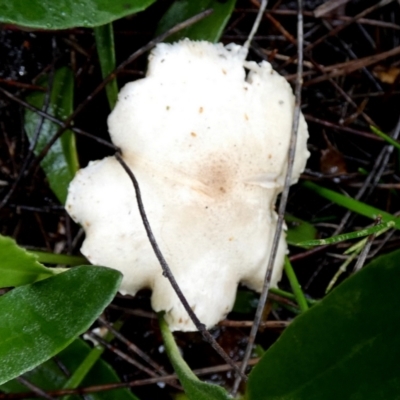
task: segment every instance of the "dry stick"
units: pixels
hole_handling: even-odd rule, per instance
[[[104,326],[118,339],[127,346],[128,349],[140,357],[157,371],[162,375],[167,375],[167,372],[160,365],[155,362],[143,351],[137,346],[133,343],[127,339],[118,331],[107,321],[103,317],[99,317],[98,322]]]
[[[265,304],[268,294],[273,266],[275,260],[283,226],[284,216],[288,197],[292,174],[296,147],[298,127],[299,126],[301,97],[303,65],[303,18],[302,13],[303,7],[302,0],[298,0],[297,31],[298,62],[297,67],[297,78],[295,88],[295,104],[292,124],[290,144],[288,154],[288,167],[285,178],[285,183],[280,202],[279,207],[277,224],[263,286],[256,312],[253,325],[249,337],[248,342],[242,362],[241,369],[242,374],[245,373],[252,350],[255,339],[261,320]],[[233,398],[237,392],[242,379],[239,375],[235,381],[232,391]]]
[[[373,84],[378,91],[383,91],[383,89],[371,72],[365,67],[368,65],[362,64],[362,71]],[[360,59],[359,58],[348,44],[338,36],[337,37],[338,40],[342,46],[353,60],[351,63],[353,64],[356,60]],[[327,21],[323,19],[323,24],[330,30],[334,29],[333,28],[331,24]]]
[[[18,87],[23,89],[27,89],[37,91],[41,91],[46,92],[46,88],[44,88],[44,87],[31,84],[23,83],[16,81],[8,79],[0,78],[0,84],[3,84],[11,86]]]
[[[4,207],[15,191],[18,185],[22,179],[24,175],[33,154],[37,144],[42,128],[44,121],[44,116],[41,117],[35,131],[34,135],[33,140],[30,144],[28,151],[18,175],[7,194],[4,197],[0,203],[0,209]],[[47,112],[49,105],[51,96],[51,92],[53,84],[54,73],[54,69],[52,69],[49,78],[49,83],[47,92],[45,94],[43,105],[43,111]]]
[[[369,235],[366,244],[362,250],[355,265],[353,269],[353,273],[355,273],[359,271],[363,266],[370,250],[372,243],[376,237],[377,233],[372,233],[374,234]],[[375,221],[375,222],[374,226],[379,225],[377,224],[381,223],[381,219],[379,216]]]
[[[221,356],[243,379],[247,380],[246,375],[240,371],[239,367],[234,362],[225,352],[210,333],[206,329],[204,324],[202,324],[190,306],[186,298],[182,292],[175,278],[158,245],[154,236],[145,212],[140,190],[139,185],[132,171],[124,161],[119,153],[115,153],[115,157],[128,175],[132,182],[135,190],[137,203],[140,215],[150,243],[163,271],[163,276],[167,278],[183,306],[196,327],[201,333],[203,337],[217,352]]]
[[[228,320],[224,320],[218,323],[219,326],[240,328],[251,328],[254,322],[252,321],[240,321]],[[283,329],[287,327],[291,322],[292,321],[285,321],[279,320],[281,321],[266,321],[261,323],[259,327],[270,329]]]
[[[37,396],[47,400],[55,400],[54,397],[51,396],[43,390],[30,382],[21,376],[17,378],[18,381],[29,389],[33,391]]]
[[[125,354],[125,353],[109,343],[100,336],[92,331],[86,333],[102,346],[115,354],[128,363],[133,365],[140,370],[144,372],[150,376],[156,378],[161,376],[156,372],[143,365],[139,362],[131,357]],[[169,385],[179,390],[183,389],[178,385],[172,382]]]
[[[282,24],[271,15],[272,10],[264,10],[263,12],[265,16],[282,34],[287,40],[293,44],[295,44],[296,39],[282,26]],[[253,5],[260,7],[260,4],[259,0],[250,0]]]
[[[364,64],[369,65],[387,57],[396,54],[400,51],[400,46],[399,50],[393,49],[388,52],[383,53],[377,56],[373,56],[367,57],[361,60],[356,60],[352,62],[341,63],[340,65],[326,67],[322,67],[311,59],[312,64],[322,75],[306,83],[307,86],[318,81],[328,80],[345,99],[357,109],[357,105],[351,98],[332,78],[343,74],[347,72],[349,73],[364,67]],[[296,39],[292,35],[288,34],[278,21],[274,24],[281,32],[291,44],[296,44]],[[372,119],[368,115],[363,112],[360,113],[370,125],[376,125]],[[333,70],[330,74],[326,73],[332,69]],[[290,76],[285,78],[289,80]],[[297,80],[297,73],[296,78]]]
[[[38,164],[45,156],[51,147],[61,136],[65,130],[69,128],[72,122],[76,117],[87,105],[94,97],[98,95],[103,88],[121,71],[129,64],[135,60],[140,56],[151,49],[157,44],[161,42],[173,34],[195,23],[211,14],[213,10],[208,9],[176,25],[162,34],[153,39],[144,46],[135,52],[123,62],[100,83],[97,87],[74,111],[63,123],[60,128],[43,149],[36,159],[36,164]]]
[[[384,141],[383,139],[376,135],[370,132],[357,130],[352,128],[340,125],[335,124],[335,123],[317,118],[309,114],[305,114],[304,116],[307,121],[310,121],[332,129],[335,129],[340,131],[347,132],[379,142],[383,143]]]
[[[55,123],[60,126],[64,127],[66,122],[59,119],[35,107],[2,88],[0,86],[0,93],[3,93],[7,97],[16,102],[20,104],[24,107],[49,120]],[[88,137],[96,141],[101,144],[110,148],[118,152],[118,147],[107,141],[97,137],[81,129],[71,126],[67,128],[80,135]]]
[[[338,8],[339,6],[344,5],[350,1],[351,0],[328,0],[314,10],[314,17],[319,18]]]
[[[381,0],[380,2],[366,9],[347,21],[337,27],[325,35],[322,36],[314,42],[308,45],[304,50],[305,52],[310,50],[321,43],[326,39],[331,36],[335,36],[342,30],[358,20],[364,17],[373,11],[374,11],[381,7],[385,6],[394,0]]]
[[[400,26],[394,23],[389,22],[363,18],[357,18],[357,23],[365,25],[370,25],[378,27],[389,28],[393,29],[400,30]],[[326,19],[344,21],[350,21],[350,20],[354,21],[354,17],[352,17],[341,15],[334,15],[328,14],[320,18],[322,19]],[[271,14],[287,16],[296,15],[298,11],[292,10],[286,10],[280,9],[278,10],[267,10],[266,12]],[[308,12],[307,11],[303,11],[303,16],[311,17],[315,17],[313,10]],[[237,11],[241,11],[240,9],[236,9]],[[252,11],[251,9],[247,11]]]
[[[367,194],[365,196],[367,199],[375,188],[381,178],[390,156],[395,148],[391,145],[388,145],[383,148],[378,156],[370,173],[365,180],[363,186],[357,193],[355,197],[356,200],[360,200],[365,193]],[[351,211],[348,211],[343,218],[341,222],[336,230],[332,235],[337,235],[343,229],[351,215]],[[395,128],[392,133],[391,137],[396,140],[400,135],[400,117]],[[369,191],[366,193],[367,189]]]
[[[246,41],[243,46],[247,49],[249,49],[252,40],[261,22],[263,15],[264,12],[267,6],[268,0],[261,0],[261,5],[260,3],[258,4],[259,8],[256,19],[254,23]]]
[[[360,200],[368,190],[367,194],[365,195],[365,199],[367,199],[375,188],[381,178],[390,156],[394,148],[390,145],[386,145],[381,151],[377,158],[371,171],[366,178],[362,186],[354,198],[357,200]],[[347,211],[343,217],[337,229],[333,232],[333,236],[339,234],[345,227],[352,214],[352,211]],[[304,287],[307,289],[311,284],[320,272],[324,266],[323,262],[314,272]],[[392,133],[391,137],[396,140],[400,135],[400,117],[395,128]]]
[[[60,397],[66,395],[83,395],[87,394],[130,387],[135,387],[149,385],[161,382],[167,382],[173,380],[177,380],[178,376],[174,374],[163,376],[164,377],[142,379],[129,382],[122,382],[99,385],[84,387],[85,388],[53,390],[44,393],[56,397]],[[193,370],[193,373],[198,376],[228,371],[232,370],[232,366],[224,364],[220,365]],[[39,397],[34,393],[0,393],[0,400],[11,399],[15,400],[20,399],[20,400],[28,398]],[[259,362],[260,358],[255,358],[250,360],[249,365],[254,365]],[[236,361],[235,365],[240,365]]]
[[[304,53],[308,52],[316,46],[325,41],[328,37],[335,36],[342,30],[352,24],[352,23],[357,21],[373,11],[374,11],[381,7],[385,6],[394,0],[381,0],[380,2],[366,9],[355,16],[346,21],[341,25],[339,25],[334,29],[322,36],[314,42],[309,44],[308,46],[304,48]],[[295,60],[297,56],[292,56],[287,62],[280,66],[280,69],[285,68]]]
[[[399,54],[400,52],[400,45],[390,50],[376,54],[346,62],[328,66],[324,67],[319,67],[325,74],[317,77],[307,82],[304,86],[310,86],[314,84],[319,83],[328,79],[337,77],[349,74],[360,69],[364,69],[368,66],[375,64],[381,61]],[[377,89],[382,91],[382,88]],[[349,48],[345,49],[348,50]]]
[[[348,94],[335,82],[335,80],[328,76],[327,79],[334,87],[346,100],[349,103],[357,110],[358,106]],[[378,126],[366,113],[362,112],[361,113],[361,114],[364,118],[368,124]],[[319,70],[323,76],[327,75],[323,70],[319,64],[314,61],[314,60],[310,59],[310,60],[317,70]]]

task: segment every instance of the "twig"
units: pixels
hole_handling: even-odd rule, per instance
[[[368,236],[367,241],[361,253],[358,258],[356,263],[353,269],[353,273],[355,273],[359,271],[363,266],[370,250],[372,244],[377,235],[378,234],[374,233],[372,235]]]
[[[267,6],[268,0],[261,0],[261,3],[258,11],[257,16],[251,30],[245,43],[243,47],[247,49],[249,49],[252,40],[254,36],[257,31],[263,16],[265,10]]]
[[[385,6],[394,0],[381,0],[380,2],[364,10],[355,16],[345,21],[343,24],[339,25],[328,33],[322,36],[314,42],[310,44],[304,48],[304,53],[307,53],[315,47],[326,40],[329,37],[335,36],[341,31],[345,28],[349,26],[353,23],[379,8]],[[280,70],[284,68],[295,60],[297,56],[293,56],[285,63],[280,67]]]
[[[321,125],[330,128],[345,132],[353,133],[353,134],[357,135],[376,141],[381,141],[383,144],[384,140],[375,135],[370,132],[357,130],[352,128],[339,125],[336,124],[329,121],[324,120],[320,119],[308,114],[303,115],[307,121],[310,121]]]
[[[219,326],[240,328],[248,328],[252,327],[254,322],[252,321],[240,321],[228,320],[224,320],[218,323]],[[266,321],[260,323],[260,327],[270,329],[283,329],[287,327],[291,322],[292,321]]]
[[[302,0],[298,0],[297,31],[298,65],[297,63],[297,78],[295,88],[295,103],[290,143],[288,154],[288,166],[286,174],[284,188],[279,205],[278,218],[270,256],[268,263],[263,286],[256,312],[253,326],[250,333],[246,349],[243,358],[241,368],[242,375],[245,373],[252,350],[255,339],[261,320],[269,289],[272,271],[278,248],[284,220],[284,215],[288,197],[295,155],[298,128],[300,116],[301,94],[303,66],[303,17],[302,13],[303,7]],[[235,380],[231,395],[235,396],[241,383],[242,377],[238,376]]]
[[[128,363],[133,365],[140,370],[152,377],[158,377],[161,376],[154,371],[143,365],[139,362],[126,354],[114,346],[109,343],[100,336],[93,332],[94,331],[90,331],[86,333],[101,345],[115,354]],[[171,384],[176,388],[181,389],[177,384]],[[164,374],[164,376],[168,374]]]
[[[27,155],[25,156],[24,161],[16,179],[14,181],[9,191],[4,197],[0,203],[0,209],[4,207],[15,191],[18,185],[23,178],[24,175],[32,156],[37,144],[43,125],[45,117],[42,114],[34,134],[33,139],[30,144]],[[43,105],[43,112],[47,112],[50,102],[52,88],[53,84],[54,76],[54,68],[52,68],[49,76],[48,89],[45,95]]]
[[[49,400],[54,400],[54,397],[53,397],[40,388],[30,382],[23,377],[21,376],[17,378],[18,381],[29,389],[38,396],[39,396],[44,399]]]
[[[350,1],[348,0],[329,0],[319,6],[314,10],[314,14],[316,18],[319,18],[338,8],[340,6],[344,5]]]
[[[140,215],[150,243],[163,271],[163,275],[168,279],[176,294],[198,331],[200,331],[206,341],[210,343],[211,345],[224,360],[237,372],[238,372],[243,379],[248,379],[245,375],[225,352],[210,333],[206,329],[204,324],[202,324],[190,306],[186,298],[182,292],[173,274],[160,249],[154,236],[145,212],[144,205],[142,200],[140,188],[135,176],[131,170],[118,153],[114,155],[131,180],[135,190],[137,203]]]
[[[20,104],[24,107],[32,111],[54,123],[58,124],[59,126],[64,127],[67,121],[63,121],[35,107],[23,100],[11,93],[0,87],[0,92],[4,94],[7,97],[16,102]],[[79,128],[73,126],[69,126],[68,129],[72,130],[73,132],[83,136],[89,137],[90,139],[94,140],[103,145],[116,151],[120,150],[116,146],[109,142],[87,132]],[[38,160],[37,163],[42,160]]]
[[[160,365],[155,362],[143,351],[137,346],[133,343],[127,339],[107,321],[103,318],[99,316],[98,321],[108,329],[113,335],[127,346],[129,350],[135,353],[162,375],[167,375],[167,373]]]
[[[149,385],[178,379],[176,373],[161,377],[137,380],[129,382],[122,382],[99,385],[90,386],[82,388],[54,390],[46,392],[46,394],[56,397],[60,397],[66,395],[81,395],[118,389],[130,387],[135,387]],[[228,371],[232,370],[232,366],[226,364],[192,370],[193,373],[198,376]],[[0,400],[20,400],[29,398],[38,397],[35,393],[0,393]],[[259,362],[260,358],[254,358],[249,361],[249,365],[254,365]],[[234,365],[240,365],[237,361]]]

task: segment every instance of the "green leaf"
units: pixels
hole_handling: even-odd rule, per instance
[[[235,6],[236,0],[219,1],[217,0],[200,0],[196,1],[188,0],[176,0],[167,11],[161,19],[157,28],[157,35],[162,34],[174,26],[199,13],[208,9],[213,9],[213,13],[199,22],[184,29],[169,37],[167,41],[172,42],[177,41],[183,38],[188,38],[194,40],[204,40],[212,42],[217,42],[220,38],[233,10]]]
[[[300,316],[286,329],[278,340],[268,351],[249,376],[248,393],[248,400],[309,400],[366,399],[383,400],[400,398],[400,368],[398,360],[400,359],[400,310],[399,306],[400,294],[397,284],[400,273],[400,250],[378,258],[352,277],[346,280],[321,301]]]
[[[54,360],[50,360],[23,375],[29,381],[42,389],[47,391],[60,389],[66,383],[67,379],[65,375],[59,368],[57,364]],[[64,365],[69,372],[74,372],[84,360],[92,350],[88,344],[80,339],[76,339],[65,349],[57,355],[57,359]],[[109,364],[100,359],[95,364],[82,382],[82,387],[120,382],[119,377]],[[131,391],[125,388],[88,394],[84,397],[89,400],[139,400],[133,395]],[[16,380],[12,380],[0,386],[0,391],[8,393],[17,393],[26,392],[28,389]]]
[[[284,268],[285,272],[290,284],[300,309],[303,312],[307,311],[309,308],[306,297],[305,296],[299,283],[296,275],[290,262],[289,258],[285,255]]]
[[[0,22],[14,24],[26,27],[45,29],[66,29],[76,27],[91,27],[100,26],[131,14],[136,13],[145,9],[152,4],[156,0],[65,0],[58,2],[51,0],[32,0],[28,1],[24,0],[0,0]]]
[[[0,288],[5,287],[12,287],[19,286],[35,282],[53,276],[57,271],[53,269],[47,268],[39,263],[36,256],[27,252],[26,250],[18,246],[15,241],[11,238],[0,235]]]
[[[115,70],[116,66],[115,52],[113,28],[112,23],[94,28],[96,43],[102,74],[103,79],[107,77],[111,72]],[[116,79],[114,77],[106,86],[106,92],[108,100],[111,110],[113,109],[117,101],[118,95],[118,88]]]
[[[395,225],[393,226],[397,229],[400,229],[400,218],[392,215],[384,211],[373,207],[367,204],[336,192],[326,188],[320,186],[314,183],[309,181],[303,182],[303,186],[315,192],[319,195],[335,203],[348,209],[349,210],[372,219],[376,219],[379,215],[383,222],[394,221]]]
[[[61,203],[64,204],[66,199],[68,187],[70,182],[79,168],[78,160],[75,143],[75,137],[71,130],[65,131],[60,139],[56,141],[42,161],[41,165],[47,177],[51,188]],[[74,84],[72,72],[67,68],[62,68],[55,71],[49,105],[47,113],[52,115],[61,120],[65,120],[73,111],[73,86]],[[34,150],[35,155],[39,154],[59,129],[58,125],[46,119],[43,122],[37,143]],[[25,129],[29,139],[33,143],[35,137],[37,128],[40,124],[42,117],[28,109],[25,113]],[[27,102],[39,109],[43,108],[45,93],[41,92],[35,92],[27,97]],[[49,84],[47,79],[39,83],[45,87]]]
[[[317,235],[317,231],[315,227],[311,224],[289,214],[285,214],[285,221],[287,225],[288,229],[286,235],[287,243],[294,246],[303,247],[303,243],[298,244],[301,242],[315,239]]]
[[[235,302],[232,311],[234,312],[246,314],[254,312],[257,307],[258,300],[259,296],[255,292],[239,289],[237,292]]]
[[[0,297],[0,384],[12,379],[44,362],[59,352],[72,342],[75,337],[87,330],[97,317],[109,303],[117,292],[121,278],[121,274],[115,270],[103,267],[89,266],[80,266],[36,283],[19,287]]]
[[[29,250],[29,254],[35,255],[40,263],[55,264],[62,264],[72,266],[76,266],[88,263],[87,262],[87,259],[83,257],[79,256],[75,256],[63,254],[57,254],[53,253],[34,250]],[[33,282],[28,282],[31,283]]]
[[[161,313],[159,315],[159,323],[165,346],[166,352],[175,371],[178,376],[187,396],[191,400],[227,400],[231,399],[227,392],[221,387],[200,381],[183,359],[181,355],[171,332]]]
[[[370,128],[375,134],[385,140],[385,141],[399,150],[400,150],[400,143],[396,140],[393,139],[393,138],[379,130],[379,129],[371,125]]]

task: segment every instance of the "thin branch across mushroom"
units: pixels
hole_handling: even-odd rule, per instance
[[[281,192],[286,169],[294,100],[290,85],[265,62],[259,64],[245,61],[246,51],[243,46],[215,44],[185,40],[174,44],[159,44],[150,54],[147,77],[128,84],[121,90],[118,102],[108,121],[112,142],[121,149],[124,161],[134,173],[140,184],[147,215],[157,241],[182,291],[201,322],[210,327],[223,319],[232,308],[239,282],[255,290],[261,290],[276,222],[274,207],[277,195]],[[70,186],[66,209],[84,228],[87,235],[81,251],[92,263],[119,269],[124,275],[121,292],[133,294],[144,287],[152,290],[152,305],[155,311],[164,311],[171,330],[194,331],[194,326],[162,271],[148,241],[132,192],[132,183],[114,156],[93,163],[79,172]],[[301,117],[292,183],[297,181],[309,155],[306,145],[308,135],[305,120]],[[286,245],[282,234],[272,277],[273,286],[280,279]]]

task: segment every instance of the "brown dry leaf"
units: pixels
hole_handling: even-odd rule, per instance
[[[342,153],[329,141],[328,137],[324,133],[324,137],[327,144],[327,148],[322,150],[321,149],[320,165],[320,169],[323,174],[328,175],[343,175],[347,174],[347,169],[345,160]]]
[[[382,82],[385,83],[389,84],[393,84],[399,79],[400,73],[400,68],[398,67],[387,67],[389,68],[379,65],[373,69],[373,75]]]

